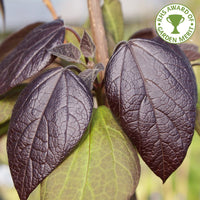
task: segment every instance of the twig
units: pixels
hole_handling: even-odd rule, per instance
[[[78,33],[72,28],[68,26],[67,26],[64,28],[68,31],[69,31],[74,34],[74,35],[77,39],[80,44],[81,39]]]
[[[88,7],[90,19],[90,23],[93,37],[94,42],[96,46],[96,56],[98,64],[100,61],[105,67],[107,63],[109,58],[108,55],[108,50],[106,36],[104,27],[103,22],[102,14],[100,4],[100,0],[88,0]],[[100,78],[102,82],[104,76],[105,70],[104,68],[104,71],[100,72]]]
[[[57,19],[58,17],[54,8],[50,0],[43,0],[43,3],[46,5],[53,17],[53,19]]]
[[[195,66],[199,66],[200,64],[200,63],[194,63],[193,62],[192,67]]]

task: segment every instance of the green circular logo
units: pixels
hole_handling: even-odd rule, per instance
[[[156,21],[156,30],[158,34],[161,38],[167,42],[175,44],[182,43],[189,39],[191,37],[195,30],[195,18],[193,14],[190,9],[183,5],[179,4],[170,4],[159,10],[161,11],[157,14]]]

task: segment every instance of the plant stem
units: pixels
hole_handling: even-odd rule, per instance
[[[74,34],[74,35],[77,39],[80,44],[81,39],[79,35],[73,28],[67,26],[64,28],[68,31],[69,31]]]
[[[194,63],[193,62],[192,67],[195,66],[199,66],[200,64],[200,63]]]
[[[100,0],[88,0],[88,6],[90,21],[91,28],[94,42],[96,46],[96,58],[98,63],[100,63],[100,62],[105,66],[106,66],[109,58],[108,55],[108,50],[106,36],[104,27],[103,22],[102,13],[100,5]],[[100,78],[102,82],[103,78],[104,78],[105,68],[104,71],[100,72]]]
[[[43,3],[46,5],[53,17],[53,19],[57,19],[58,17],[54,8],[50,0],[43,0]]]

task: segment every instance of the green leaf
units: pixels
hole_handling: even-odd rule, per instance
[[[114,40],[112,35],[111,34],[107,32],[106,36],[108,45],[108,49],[109,57],[111,57],[116,46],[116,44]]]
[[[200,107],[197,106],[196,111],[196,116],[195,125],[195,129],[200,136]]]
[[[12,89],[5,94],[0,96],[0,137],[7,133],[9,126],[9,124],[12,113],[13,108],[18,97],[20,93],[25,86],[25,84],[22,84]]]
[[[38,185],[35,189],[30,195],[28,198],[28,200],[40,200],[40,185]]]
[[[105,106],[101,106],[94,112],[92,120],[87,132],[87,137],[71,155],[58,167],[42,182],[41,191],[41,200],[120,200],[127,200],[133,195],[138,183],[140,175],[140,166],[138,157],[135,149],[125,135],[113,117],[109,109]]]
[[[0,125],[0,137],[5,134],[7,133],[9,126],[9,124],[10,120],[9,120],[1,124]]]
[[[71,31],[67,30],[65,33],[65,41],[66,39],[67,43],[71,43],[76,46],[79,47],[80,45],[80,43],[73,33]],[[71,29],[75,30],[79,36],[83,34],[84,32],[84,28],[76,26],[72,26]]]
[[[8,158],[6,150],[7,136],[8,135],[4,135],[0,137],[0,165],[3,164],[9,165],[8,164]]]
[[[1,125],[6,124],[10,119],[12,112],[13,106],[14,106],[19,94],[25,86],[24,84],[16,87],[11,90],[4,95],[0,96],[0,133],[2,132],[2,127]]]
[[[121,6],[121,4],[119,0],[104,0],[104,3],[102,9],[103,13],[103,17],[105,25],[106,30],[112,35],[116,43],[117,43],[123,39],[124,30],[123,17]]]
[[[199,158],[200,154],[200,150],[199,146],[200,140],[199,136],[196,134],[194,134],[193,140],[190,148],[190,154],[188,155],[190,159],[189,167],[188,178],[188,186],[187,191],[188,189],[188,195],[186,199],[193,200],[199,199],[199,193],[200,189],[199,185],[200,175],[199,170],[200,160]],[[183,170],[182,173],[184,173]]]
[[[193,69],[195,74],[197,86],[198,99],[196,109],[196,118],[195,125],[195,129],[200,136],[200,67],[198,66],[197,66],[193,67]]]

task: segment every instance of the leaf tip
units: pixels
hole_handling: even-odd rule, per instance
[[[84,30],[83,36],[82,36],[80,44],[80,48],[82,52],[85,57],[94,57],[96,48],[94,43],[92,39],[88,33],[86,33],[88,32]]]

